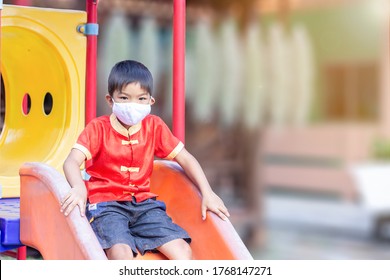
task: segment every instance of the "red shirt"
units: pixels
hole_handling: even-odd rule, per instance
[[[87,172],[91,177],[86,183],[88,194],[89,203],[96,203],[106,201],[120,200],[130,201],[133,195],[138,202],[158,195],[150,193],[150,179],[153,168],[154,156],[165,159],[172,159],[181,151],[184,146],[182,142],[173,135],[162,119],[154,115],[149,115],[141,122],[127,129],[121,125],[114,114],[110,116],[102,116],[91,121],[82,132],[73,148],[75,148],[83,152],[87,159]]]

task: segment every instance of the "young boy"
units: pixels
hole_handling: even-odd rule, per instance
[[[108,93],[105,98],[114,113],[109,116],[102,116],[91,121],[82,132],[64,163],[64,173],[72,188],[62,201],[61,211],[67,216],[77,205],[82,216],[86,215],[101,245],[109,259],[133,259],[138,250],[142,255],[148,251],[159,251],[170,259],[192,259],[192,252],[189,244],[191,240],[187,233],[167,216],[164,203],[155,199],[157,195],[150,192],[150,179],[153,167],[154,157],[175,160],[183,169],[187,175],[200,190],[202,195],[202,206],[200,210],[203,219],[205,219],[207,210],[214,212],[222,219],[229,217],[229,213],[223,202],[212,190],[198,162],[184,147],[183,143],[174,136],[166,125],[158,116],[148,114],[155,100],[152,96],[153,80],[151,73],[144,65],[136,61],[126,60],[118,63],[112,68],[108,81]],[[87,182],[83,181],[79,167],[87,160],[87,172],[91,177]]]

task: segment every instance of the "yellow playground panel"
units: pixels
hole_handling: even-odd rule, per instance
[[[61,171],[63,162],[81,130],[84,126],[85,106],[85,79],[86,39],[84,35],[77,32],[77,26],[86,22],[86,13],[82,11],[58,10],[4,5],[2,13],[1,40],[1,72],[4,83],[5,99],[5,115],[4,126],[0,136],[0,182],[1,190],[0,197],[20,197],[19,169],[24,162],[39,162],[46,163]]]

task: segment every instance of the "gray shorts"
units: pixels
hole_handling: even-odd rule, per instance
[[[183,239],[190,244],[191,239],[185,230],[173,222],[171,218],[166,213],[166,207],[164,202],[152,198],[138,203],[134,201],[111,201],[94,204],[87,204],[86,215],[103,249],[107,249],[116,244],[123,243],[129,245],[133,252],[134,256],[139,252],[143,255],[148,251],[155,252],[157,248],[170,241],[177,239]]]

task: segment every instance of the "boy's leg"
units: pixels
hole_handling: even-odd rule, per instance
[[[166,212],[166,207],[164,202],[152,199],[147,199],[149,200],[134,204],[139,214],[138,218],[134,224],[130,225],[130,229],[135,239],[136,246],[139,252],[143,255],[145,252],[157,250],[170,259],[192,259],[192,252],[189,244],[191,240],[187,232],[182,228],[173,222]]]
[[[122,203],[114,201],[107,202],[104,202],[92,205],[88,205],[86,213],[87,218],[90,222],[93,229],[102,247],[105,251],[108,259],[122,259],[124,260],[133,259],[137,251],[134,238],[131,234],[130,230],[128,226],[129,222],[129,218],[126,216],[127,212],[126,206]]]
[[[157,248],[158,251],[165,255],[168,259],[173,260],[191,260],[192,258],[192,250],[190,246],[185,240],[181,239],[176,239],[171,241],[170,241]]]
[[[107,257],[110,260],[129,260],[133,259],[133,252],[129,245],[120,243],[112,246],[112,247],[105,250]]]

